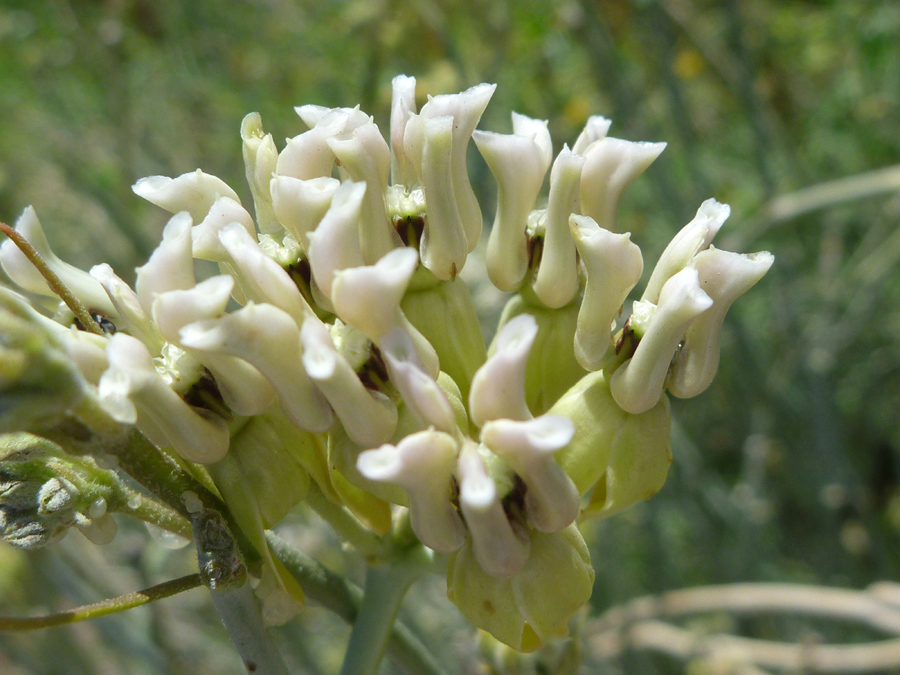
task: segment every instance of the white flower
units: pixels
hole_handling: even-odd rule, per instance
[[[581,214],[590,216],[603,228],[615,232],[619,203],[626,187],[648,168],[666,147],[665,143],[634,142],[610,137],[604,137],[591,144],[583,151],[586,158],[581,179]]]
[[[391,482],[404,488],[409,498],[412,527],[423,543],[438,552],[451,552],[462,546],[465,536],[464,526],[451,500],[452,470],[456,463],[457,447],[455,439],[446,433],[434,430],[426,430],[407,436],[396,445],[384,445],[377,449],[363,452],[359,457],[357,465],[361,473],[369,479]]]
[[[669,278],[689,265],[695,255],[708,247],[723,224],[730,214],[730,207],[713,199],[708,199],[702,203],[695,217],[676,234],[661,255],[651,275],[641,299],[648,302],[657,303],[662,288]]]
[[[51,248],[38,218],[33,208],[27,207],[17,222],[15,228],[36,250],[50,269],[56,274],[65,286],[91,310],[99,312],[108,317],[115,316],[115,310],[102,286],[86,272],[75,267],[59,259]],[[46,281],[32,263],[18,248],[12,240],[7,239],[0,246],[0,265],[12,281],[22,288],[39,295],[56,298],[55,292],[51,290]]]
[[[610,381],[610,389],[617,404],[629,413],[638,414],[653,408],[659,401],[672,358],[689,325],[699,315],[713,305],[713,300],[701,289],[697,270],[688,268],[678,272],[665,283],[660,293],[658,305],[651,310],[647,324],[634,355],[614,372]]]
[[[240,203],[237,193],[219,178],[205,173],[199,170],[184,174],[173,179],[165,176],[153,176],[139,179],[132,189],[136,194],[174,214],[186,210],[194,223],[201,223],[219,197],[227,197]]]
[[[440,280],[453,280],[464,267],[469,248],[463,219],[460,212],[454,183],[446,179],[452,172],[451,162],[455,119],[449,116],[431,118],[424,122],[424,142],[421,164],[421,178],[426,198],[428,212],[420,249],[422,264]]]
[[[337,351],[327,327],[313,316],[304,321],[300,336],[303,347],[303,362],[306,372],[326,398],[351,439],[360,446],[371,447],[384,443],[390,439],[397,426],[397,409],[387,396],[379,392],[366,389],[344,356]]]
[[[192,250],[192,227],[191,216],[186,212],[180,212],[171,218],[164,229],[162,242],[158,245],[147,262],[136,270],[137,274],[135,290],[142,308],[147,314],[151,313],[154,299],[159,294],[174,290],[191,289],[195,284]]]
[[[298,326],[294,318],[274,305],[249,303],[241,309],[221,317],[189,324],[180,329],[181,341],[186,347],[235,356],[247,361],[266,377],[273,387],[284,412],[293,423],[302,429],[317,432],[325,431],[331,426],[333,414],[325,399],[313,384],[302,364],[302,350]]]
[[[494,344],[494,352],[476,373],[473,378],[469,398],[469,407],[473,422],[480,426],[493,419],[527,420],[533,418],[525,399],[525,372],[528,359],[538,330],[537,323],[531,315],[523,314],[511,320],[503,327]]]
[[[574,427],[570,420],[561,416],[543,415],[534,419],[523,421],[501,419],[489,421],[482,427],[481,439],[485,446],[507,463],[526,485],[525,501],[527,520],[536,529],[543,532],[558,532],[573,523],[578,514],[580,497],[572,480],[553,459],[553,453],[563,448],[573,439]]]
[[[577,294],[579,287],[575,245],[570,233],[568,221],[570,214],[578,210],[579,186],[586,157],[571,152],[568,147],[564,147],[553,164],[550,179],[550,191],[546,213],[543,220],[543,252],[533,286],[535,293],[544,304],[551,308],[559,308],[569,303]]]
[[[529,214],[533,208],[550,164],[552,150],[546,121],[538,121],[513,113],[513,134],[506,135],[490,132],[476,131],[472,137],[498,183],[497,207],[485,255],[489,277],[497,288],[505,292],[515,292],[524,280],[528,264],[526,231]]]
[[[319,289],[330,300],[335,272],[348,268],[359,267],[365,264],[360,250],[358,229],[363,198],[367,188],[366,184],[346,181],[338,188],[333,197],[329,208],[316,230],[308,234],[310,241],[308,248],[310,263],[313,277]]]
[[[586,279],[583,299],[578,315],[574,344],[575,356],[581,366],[590,371],[598,370],[611,345],[610,336],[611,327],[628,294],[640,279],[643,268],[643,261],[640,250],[630,239],[630,234],[615,234],[599,226],[591,217],[572,214],[569,220],[570,229],[577,249],[586,270]]]
[[[284,233],[282,227],[277,219],[273,209],[273,201],[270,189],[270,181],[272,174],[276,171],[278,152],[271,134],[264,134],[259,113],[250,113],[242,120],[241,129],[242,146],[246,175],[253,197],[256,214],[256,222],[262,234]]]
[[[270,187],[275,215],[284,228],[294,237],[304,251],[308,251],[308,234],[315,230],[330,207],[333,198],[341,183],[336,179],[329,177],[321,177],[305,180],[277,174],[272,177]]]
[[[471,536],[475,557],[483,570],[494,577],[510,577],[519,573],[526,563],[530,552],[530,540],[524,528],[514,528],[503,507],[501,494],[494,480],[489,474],[478,445],[470,441],[464,445],[460,454],[457,469],[460,487],[460,508]]]
[[[99,394],[108,412],[120,422],[143,425],[140,417],[147,416],[150,426],[147,430],[152,437],[161,434],[165,439],[164,445],[171,445],[183,458],[200,463],[214,463],[224,456],[229,446],[229,433],[227,425],[223,420],[212,415],[205,415],[190,407],[158,374],[147,348],[138,340],[121,332],[110,338],[107,348],[109,368],[99,381]]]
[[[686,398],[698,395],[707,388],[714,378],[719,362],[719,339],[726,312],[734,301],[762,278],[774,262],[774,256],[767,252],[752,254],[740,254],[724,251],[712,247],[695,255],[693,263],[698,272],[700,284],[704,291],[713,301],[713,305],[688,326],[683,346],[678,353],[667,381],[667,388],[675,397]]]

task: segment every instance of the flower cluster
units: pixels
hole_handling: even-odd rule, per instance
[[[641,252],[628,235],[615,232],[621,194],[662,152],[665,144],[632,142],[607,136],[610,121],[593,116],[573,145],[554,157],[547,122],[512,113],[512,135],[475,131],[495,87],[484,83],[459,94],[432,97],[417,111],[414,78],[394,79],[389,144],[370,117],[357,108],[297,107],[309,130],[289,140],[280,153],[254,113],[242,123],[243,154],[255,216],[224,181],[198,170],[175,178],[156,176],[137,181],[134,192],[173,214],[157,248],[130,287],[106,264],[81,272],[55,257],[34,211],[28,208],[15,227],[104,329],[89,333],[12,242],[2,244],[0,261],[10,280],[37,297],[60,341],[109,414],[169,450],[196,474],[208,474],[252,540],[265,549],[262,529],[276,524],[311,485],[381,535],[404,513],[420,543],[449,557],[448,594],[468,619],[517,649],[528,650],[565,631],[567,618],[590,597],[593,575],[588,551],[575,523],[580,514],[607,516],[657,492],[670,464],[667,390],[676,397],[694,397],[710,384],[719,363],[719,333],[729,304],[763,276],[773,261],[771,254],[738,255],[710,245],[730,210],[710,199],[664,251],[629,319],[617,330],[618,315],[644,270]],[[484,255],[490,281],[511,295],[489,350],[466,286],[458,277],[482,236],[483,218],[465,167],[472,138],[498,183],[497,207]],[[221,274],[198,281],[194,259],[215,262]],[[545,207],[535,208],[548,172],[549,192]]]

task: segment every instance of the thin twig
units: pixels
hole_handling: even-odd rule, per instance
[[[637,621],[623,633],[610,631],[590,638],[589,643],[594,654],[602,658],[611,658],[627,648],[644,648],[684,659],[700,656],[749,663],[760,667],[799,672],[836,673],[868,673],[900,667],[900,638],[871,643],[846,645],[822,644],[791,644],[719,634],[705,634],[695,633],[657,620]]]
[[[58,613],[40,617],[0,617],[0,630],[11,631],[25,631],[69,624],[113,614],[144,605],[201,586],[202,582],[199,574],[195,573],[173,580],[167,581],[149,588]]]
[[[757,218],[732,232],[725,240],[724,246],[731,250],[742,250],[775,226],[789,222],[808,213],[887,193],[900,192],[900,164],[821,183],[773,198],[763,206],[761,213]]]
[[[900,586],[889,582],[880,582],[862,591],[790,584],[736,584],[672,591],[656,597],[639,598],[608,611],[591,624],[587,640],[594,655],[601,658],[610,658],[632,648],[648,649],[684,659],[702,656],[745,663],[762,668],[824,672],[867,672],[900,667],[900,638],[860,644],[792,644],[720,634],[701,634],[672,625],[661,620],[705,612],[797,614],[862,623],[890,634],[900,635]]]
[[[670,618],[705,612],[756,613],[789,613],[860,622],[890,634],[900,635],[900,609],[892,606],[883,600],[883,593],[791,584],[746,583],[670,591],[657,597],[642,597],[608,611],[592,625],[595,631],[612,630],[634,621],[658,618]]]
[[[274,554],[301,584],[307,596],[332,612],[349,624],[354,624],[362,601],[362,590],[341,576],[332,572],[310,557],[296,550],[276,534],[268,530],[267,540]],[[390,658],[403,672],[427,675],[441,675],[445,672],[429,651],[407,626],[398,620],[393,626],[390,640],[387,647]]]
[[[19,249],[35,267],[45,280],[50,288],[66,305],[74,314],[85,330],[106,337],[105,333],[87,309],[71,292],[47,264],[36,249],[18,232],[7,224],[0,222],[0,230],[15,243]]]

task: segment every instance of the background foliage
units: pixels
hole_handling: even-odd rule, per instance
[[[166,216],[130,193],[135,179],[150,174],[177,175],[200,167],[223,178],[249,202],[240,155],[239,125],[244,113],[257,109],[277,141],[305,130],[291,107],[306,103],[360,106],[386,125],[394,74],[416,75],[420,94],[452,92],[483,81],[500,84],[480,128],[508,132],[510,109],[549,120],[555,143],[572,142],[590,113],[613,118],[613,135],[634,140],[667,140],[670,147],[625,197],[619,229],[631,231],[651,260],[707,196],[731,203],[734,214],[720,237],[722,248],[774,251],[777,264],[761,284],[729,313],[719,377],[701,398],[675,403],[674,466],[664,491],[649,503],[586,530],[598,572],[591,615],[636,596],[687,586],[749,580],[792,581],[859,588],[900,574],[900,274],[900,10],[900,4],[884,0],[516,0],[318,0],[5,0],[0,9],[0,212],[7,223],[34,203],[59,254],[82,267],[108,260],[127,281],[156,244]],[[7,673],[237,673],[240,668],[200,591],[89,625],[0,637],[0,671]],[[47,553],[27,556],[0,547],[0,607],[5,615],[60,608],[134,589],[191,570],[191,553],[149,544],[144,530],[121,521],[121,534],[113,545],[95,550],[73,536]],[[470,635],[436,581],[418,586],[404,610],[436,651],[468,673],[474,668]],[[303,662],[303,672],[335,672],[347,629],[314,606],[278,635]],[[325,564],[354,575],[360,571],[328,532],[301,511],[286,529]],[[857,634],[798,622],[759,620],[738,627],[758,637],[851,639]],[[590,672],[679,672],[681,664],[631,653],[612,663],[593,663],[587,653]],[[469,152],[486,212],[493,212],[494,184],[475,150]]]

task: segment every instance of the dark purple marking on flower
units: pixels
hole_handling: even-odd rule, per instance
[[[421,238],[423,234],[426,221],[426,217],[422,215],[417,216],[407,216],[394,219],[394,226],[404,245],[418,249]]]
[[[182,397],[184,401],[190,405],[198,412],[215,414],[226,420],[231,420],[232,414],[225,402],[214,378],[208,370],[204,369],[200,377],[188,390]]]
[[[294,263],[288,266],[286,270],[308,304],[312,307],[316,307],[311,291],[312,277],[311,267],[308,258],[301,258]]]

